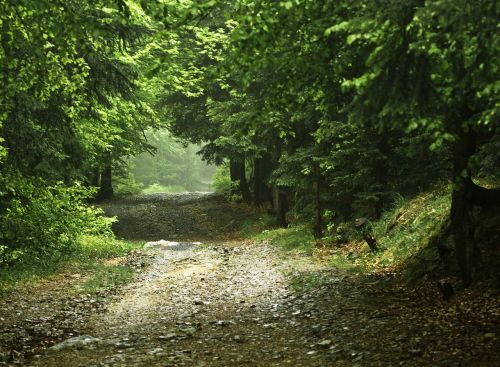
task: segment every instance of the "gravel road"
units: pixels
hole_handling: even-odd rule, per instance
[[[118,216],[120,220],[114,230],[122,238],[151,240],[139,254],[140,263],[147,259],[145,266],[140,266],[133,281],[111,293],[98,304],[93,299],[65,292],[63,287],[75,287],[80,280],[72,274],[64,274],[13,296],[2,303],[5,316],[0,319],[11,332],[10,353],[18,349],[11,340],[31,341],[34,353],[25,359],[20,352],[14,364],[40,367],[171,366],[300,366],[498,366],[499,295],[487,292],[471,298],[467,293],[449,303],[434,299],[438,290],[420,292],[383,278],[350,274],[332,268],[327,256],[303,252],[283,253],[270,244],[241,239],[237,229],[247,217],[256,214],[253,208],[226,202],[219,196],[203,193],[182,195],[157,194],[115,200],[103,204],[106,213]],[[51,346],[46,340],[65,340]],[[62,339],[71,330],[71,338]]]

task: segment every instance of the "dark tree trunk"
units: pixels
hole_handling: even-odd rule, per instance
[[[271,162],[269,157],[262,157],[254,160],[253,181],[253,194],[254,204],[258,205],[262,204],[270,199],[270,189],[267,183],[270,173],[270,162]]]
[[[251,196],[249,188],[246,177],[245,168],[245,160],[240,161],[230,160],[230,177],[232,182],[238,182],[238,188],[245,202],[250,202]]]
[[[473,209],[473,191],[474,185],[471,178],[471,174],[468,166],[470,157],[475,153],[475,137],[472,131],[466,132],[460,129],[455,143],[453,155],[453,175],[454,179],[450,217],[451,221],[451,231],[454,239],[457,258],[461,273],[462,278],[466,286],[472,282],[474,269],[477,263],[479,253],[476,245],[474,236]]]
[[[313,231],[315,238],[320,238],[323,236],[322,223],[322,218],[321,195],[321,174],[319,164],[315,164],[314,169],[314,182],[313,187],[314,185],[315,205],[315,221]]]
[[[109,153],[105,155],[104,161],[104,168],[100,176],[99,188],[98,193],[96,199],[99,200],[103,200],[108,199],[113,197],[114,193],[112,183],[112,161],[111,154]]]
[[[376,182],[379,186],[382,193],[378,198],[378,200],[375,204],[375,215],[377,219],[381,218],[384,208],[386,205],[386,195],[389,179],[388,181],[389,164],[388,158],[391,154],[391,148],[389,142],[389,135],[390,133],[387,128],[384,128],[379,136],[379,141],[377,145],[380,155],[379,159],[376,164],[375,169]]]
[[[288,210],[288,204],[287,195],[284,189],[275,186],[272,191],[273,193],[273,205],[276,215],[277,222],[278,226],[285,228],[289,226],[286,218],[286,214]]]
[[[87,180],[88,186],[93,187],[99,187],[100,185],[100,170],[97,168],[93,168],[87,176]]]

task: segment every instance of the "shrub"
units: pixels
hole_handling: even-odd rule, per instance
[[[0,266],[15,262],[26,256],[30,256],[33,260],[48,256],[58,256],[73,250],[79,237],[84,234],[91,235],[103,235],[112,238],[111,225],[114,219],[104,217],[102,211],[89,206],[84,202],[94,195],[94,190],[86,188],[78,184],[70,186],[65,185],[61,182],[51,185],[38,178],[27,178],[16,172],[8,172],[0,177]]]
[[[113,183],[114,193],[117,195],[132,195],[141,193],[144,185],[141,183],[136,181],[132,175],[132,174],[128,173],[128,175],[123,177],[119,177],[115,176],[113,178]]]
[[[227,164],[222,165],[217,167],[214,175],[212,184],[211,186],[216,192],[226,194],[232,192],[232,182],[230,178],[229,168]]]
[[[236,182],[232,182],[230,176],[229,168],[227,164],[222,165],[217,167],[215,173],[211,186],[216,192],[224,195],[228,200],[237,202],[242,200],[242,196],[238,193],[239,191],[239,184]]]

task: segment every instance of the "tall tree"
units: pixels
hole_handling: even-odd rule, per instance
[[[500,8],[495,2],[483,1],[473,4],[466,1],[460,2],[442,0],[433,2],[412,1],[408,2],[392,1],[382,8],[376,1],[367,1],[363,12],[347,22],[334,26],[329,30],[347,32],[346,42],[350,51],[356,54],[368,54],[366,67],[358,76],[347,81],[346,86],[355,88],[356,94],[352,111],[352,119],[366,119],[367,112],[378,117],[378,125],[403,124],[408,131],[422,126],[434,135],[433,147],[437,147],[447,141],[453,146],[453,186],[451,217],[451,225],[462,276],[466,283],[470,283],[478,257],[478,250],[474,240],[473,205],[485,205],[487,196],[489,205],[498,201],[497,192],[478,187],[472,180],[470,161],[478,147],[478,134],[484,137],[498,128],[498,95],[499,35],[495,30]]]

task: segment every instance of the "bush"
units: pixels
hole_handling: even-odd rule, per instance
[[[343,222],[338,224],[332,223],[327,224],[327,229],[326,234],[329,240],[338,245],[344,244],[356,240],[359,236],[359,234],[354,227],[354,222]]]
[[[237,182],[231,182],[229,167],[226,163],[222,165],[217,167],[215,173],[211,187],[216,192],[224,195],[228,200],[237,202],[242,200],[241,194],[237,194],[239,191],[239,186]]]
[[[49,186],[40,178],[27,178],[16,172],[8,172],[0,177],[0,265],[11,264],[27,256],[34,260],[49,256],[58,256],[73,251],[80,235],[103,235],[112,238],[111,225],[114,219],[104,217],[102,211],[86,205],[85,201],[92,197],[95,192],[78,184],[67,186],[60,182]]]
[[[246,238],[251,238],[260,235],[263,231],[275,228],[277,226],[277,222],[276,217],[268,214],[264,214],[256,218],[249,218],[244,220],[241,226],[240,230],[242,235]]]
[[[216,167],[216,169],[211,186],[216,192],[226,194],[232,192],[232,182],[230,176],[229,168],[227,164],[225,164]]]
[[[117,195],[132,195],[141,193],[143,189],[144,185],[141,183],[136,181],[132,175],[129,172],[128,175],[124,177],[120,177],[114,176],[113,179],[113,183],[114,193]]]

